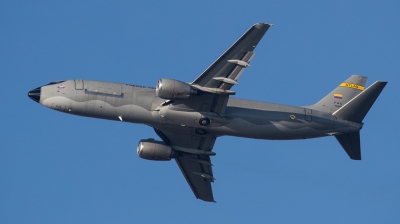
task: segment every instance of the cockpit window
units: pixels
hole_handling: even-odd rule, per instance
[[[67,81],[65,80],[61,81],[59,81],[51,82],[43,86],[45,86],[52,85],[61,83]]]

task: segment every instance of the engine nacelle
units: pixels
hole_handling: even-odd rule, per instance
[[[172,159],[170,158],[176,158],[178,153],[174,150],[173,150],[171,146],[166,145],[165,143],[161,141],[157,141],[153,139],[148,139],[146,140],[141,140],[138,145],[137,150],[138,156],[141,158],[151,160],[164,161],[168,161]]]
[[[191,96],[197,95],[197,91],[194,87],[190,86],[190,84],[176,80],[170,79],[159,79],[156,87],[156,91],[157,95],[160,98],[173,100],[171,99],[185,99]]]

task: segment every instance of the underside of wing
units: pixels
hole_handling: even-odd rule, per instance
[[[214,200],[212,191],[211,184],[214,180],[212,172],[211,165],[210,157],[206,155],[184,155],[175,159],[181,171],[192,190],[196,198],[206,201],[210,202],[214,202]]]
[[[214,202],[211,184],[215,179],[213,178],[212,167],[210,156],[216,154],[211,151],[213,147],[216,137],[210,136],[200,136],[196,134],[189,129],[183,129],[178,131],[165,129],[163,130],[155,129],[155,131],[164,142],[172,146],[174,150],[179,151],[179,156],[175,159],[181,171],[193,192],[196,198],[210,202]]]

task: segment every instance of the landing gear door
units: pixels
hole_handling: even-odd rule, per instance
[[[84,86],[84,84],[83,80],[74,80],[75,82],[75,89],[78,90],[83,90]]]
[[[312,120],[312,110],[307,108],[304,108],[305,112],[305,120],[311,122]]]

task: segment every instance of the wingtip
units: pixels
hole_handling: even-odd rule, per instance
[[[266,26],[270,27],[274,25],[270,23],[257,23],[253,25],[257,28],[260,28],[264,26]]]
[[[371,86],[376,84],[377,85],[381,85],[386,86],[388,82],[389,81],[378,80],[374,82]]]

